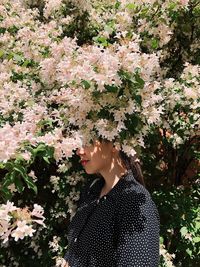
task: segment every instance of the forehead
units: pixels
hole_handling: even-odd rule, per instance
[[[105,140],[101,139],[103,140],[99,139],[101,140],[97,139],[95,139],[91,142],[95,145],[102,146],[107,146],[112,145],[112,142],[110,141]]]
[[[101,149],[101,150],[105,148],[111,147],[112,145],[113,144],[109,141],[107,141],[101,140],[101,141],[97,139],[93,139],[90,143],[85,144],[84,147],[93,149],[97,148],[95,149]]]

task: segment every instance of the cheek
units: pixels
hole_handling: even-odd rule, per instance
[[[86,172],[86,173],[90,174],[94,174],[99,172],[99,170],[101,170],[104,164],[101,160],[95,157],[93,157],[85,166],[84,168]]]
[[[100,153],[96,153],[98,154],[94,154],[91,159],[91,164],[95,170],[96,171],[98,171],[103,168],[107,165],[109,164],[110,160],[108,156],[109,155],[107,155]]]

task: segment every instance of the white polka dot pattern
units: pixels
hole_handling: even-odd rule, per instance
[[[65,258],[69,263],[69,267],[157,267],[159,264],[159,229],[160,223],[157,209],[148,191],[135,180],[131,171],[128,171],[108,193],[99,199],[99,196],[104,183],[104,178],[98,178],[92,185],[87,187],[82,191],[81,198],[78,204],[78,208],[70,223],[68,230],[68,240],[69,246]]]

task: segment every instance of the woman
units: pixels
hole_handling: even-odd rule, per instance
[[[128,157],[120,150],[115,147],[112,142],[103,140],[95,140],[93,144],[77,150],[81,162],[87,174],[99,174],[102,176],[96,179],[82,191],[77,210],[70,223],[68,230],[68,250],[65,256],[66,264],[63,266],[76,267],[126,267],[157,267],[159,263],[159,217],[157,209],[149,193],[145,188],[139,163]]]

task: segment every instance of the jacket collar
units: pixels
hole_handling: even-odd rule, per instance
[[[109,198],[120,194],[125,191],[125,192],[130,190],[131,187],[137,185],[138,183],[134,177],[132,171],[128,169],[127,173],[122,176],[121,177],[120,179],[115,185],[105,196]],[[88,195],[92,197],[93,198],[99,198],[100,193],[105,183],[105,181],[103,177],[99,177],[101,178],[97,178],[91,185],[88,191]]]

